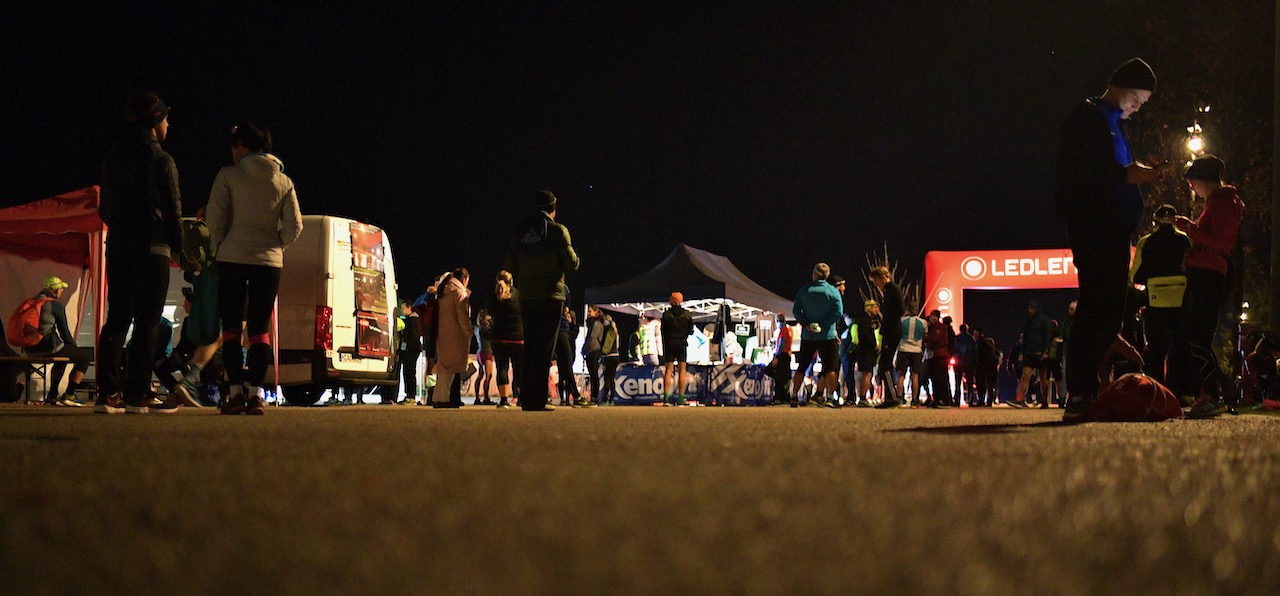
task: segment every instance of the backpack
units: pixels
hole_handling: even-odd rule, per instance
[[[15,346],[25,348],[36,346],[44,339],[44,335],[39,331],[41,311],[43,304],[54,299],[43,295],[24,300],[11,315],[6,328],[6,338],[9,343]]]
[[[189,221],[185,220],[181,222],[182,234],[182,248],[177,260],[181,269],[186,272],[201,272],[213,258],[213,249],[207,224],[203,219]]]
[[[618,337],[616,327],[611,323],[605,326],[601,343],[601,354],[609,354],[616,353],[617,349],[617,341]]]

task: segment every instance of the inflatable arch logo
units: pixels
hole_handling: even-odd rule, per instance
[[[924,307],[926,311],[937,309],[945,316],[951,316],[957,326],[964,322],[964,290],[1059,289],[1078,287],[1077,271],[1070,248],[1050,249],[986,251],[933,251],[926,254],[925,267],[926,294]]]

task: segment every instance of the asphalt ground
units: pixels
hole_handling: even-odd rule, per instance
[[[1280,594],[1280,416],[1252,415],[1164,423],[1060,425],[1060,411],[994,409],[914,410],[609,407],[537,413],[478,407],[442,411],[416,407],[271,408],[265,417],[228,417],[194,409],[167,416],[94,415],[85,410],[3,404],[0,415],[0,592],[103,594],[455,594]]]

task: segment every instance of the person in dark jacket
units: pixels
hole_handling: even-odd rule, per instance
[[[985,336],[983,329],[974,327],[974,336],[977,346],[977,396],[971,405],[989,407],[998,399],[1000,353],[993,338]]]
[[[879,303],[882,318],[887,324],[881,325],[881,347],[877,364],[878,375],[880,376],[884,400],[877,408],[893,408],[901,405],[901,397],[896,395],[896,385],[894,361],[897,347],[901,338],[901,326],[893,323],[901,320],[905,313],[905,303],[901,288],[894,282],[892,273],[887,266],[877,266],[872,269],[869,277],[881,296]]]
[[[401,319],[404,323],[404,329],[400,332],[398,348],[397,371],[402,375],[405,397],[402,403],[412,406],[418,399],[417,383],[417,364],[422,351],[420,319],[419,315],[413,311],[413,300],[401,300]],[[391,401],[395,401],[393,395]]]
[[[159,145],[167,138],[169,107],[154,94],[144,91],[131,97],[126,105],[127,134],[103,162],[99,215],[109,230],[106,241],[107,315],[99,339],[97,414],[175,412],[176,405],[152,408],[151,378],[157,331],[169,285],[169,266],[173,253],[181,250],[181,199],[175,162]],[[131,326],[135,333],[125,371],[125,340]]]
[[[597,306],[589,304],[586,325],[586,332],[582,352],[588,373],[590,392],[590,401],[599,403],[600,397],[600,376],[599,372],[605,329],[605,317]]]
[[[1040,396],[1042,400],[1047,394],[1043,372],[1045,358],[1049,350],[1053,335],[1050,319],[1043,313],[1039,300],[1031,300],[1027,307],[1028,316],[1022,334],[1021,371],[1015,400],[1007,402],[1012,407],[1027,407],[1026,397],[1032,378],[1036,377]]]
[[[508,398],[512,395],[513,384],[512,379],[518,381],[514,384],[516,401],[519,401],[519,381],[523,364],[524,339],[518,290],[512,286],[513,278],[509,272],[503,270],[498,273],[494,290],[487,300],[485,309],[493,319],[492,340],[496,369],[497,387],[500,400],[496,407],[507,410],[511,405]]]
[[[590,405],[589,400],[584,399],[578,387],[573,368],[576,358],[573,350],[578,328],[576,317],[571,308],[567,304],[562,308],[562,312],[555,351],[558,374],[558,388],[561,405],[571,405],[575,407],[586,407]]]
[[[1100,391],[1098,370],[1108,349],[1117,340],[1125,310],[1130,237],[1141,218],[1143,206],[1139,185],[1154,180],[1159,172],[1135,160],[1121,122],[1139,110],[1155,90],[1156,76],[1148,64],[1136,57],[1122,64],[1111,76],[1104,94],[1079,102],[1062,125],[1057,168],[1056,208],[1059,218],[1065,222],[1079,281],[1078,325],[1068,339],[1065,377],[1069,397],[1063,420],[1077,420]]]
[[[684,395],[687,384],[686,370],[688,338],[693,332],[693,323],[692,314],[681,306],[684,300],[682,292],[673,292],[670,297],[670,308],[664,312],[661,321],[661,333],[663,349],[664,376],[662,405],[683,405],[687,402]],[[678,368],[677,385],[671,385],[673,373]]]
[[[968,324],[962,324],[954,342],[953,355],[955,362],[954,372],[956,381],[953,403],[958,405],[963,401],[972,407],[976,398],[977,343]]]
[[[1169,387],[1189,409],[1187,416],[1191,418],[1206,418],[1218,416],[1228,411],[1220,396],[1202,396],[1201,392],[1219,372],[1218,361],[1212,348],[1218,325],[1219,312],[1229,295],[1228,275],[1244,212],[1244,205],[1234,186],[1224,184],[1222,180],[1225,163],[1215,156],[1202,156],[1193,161],[1185,170],[1184,176],[1196,197],[1205,201],[1204,209],[1195,221],[1179,215],[1173,224],[1189,235],[1192,245],[1186,259],[1187,285],[1181,309],[1181,322],[1170,353]]]
[[[1160,383],[1165,383],[1166,359],[1178,321],[1186,285],[1185,264],[1186,255],[1191,245],[1188,236],[1173,225],[1177,212],[1174,206],[1166,204],[1156,210],[1153,216],[1158,228],[1139,239],[1130,271],[1131,283],[1146,286],[1145,299],[1146,304],[1141,315],[1146,343],[1143,354],[1144,365],[1143,372]]]
[[[927,407],[934,408],[951,406],[950,400],[952,395],[950,387],[949,368],[951,356],[949,336],[947,330],[949,326],[942,321],[940,311],[932,310],[928,318],[928,329],[923,342],[924,348],[931,353],[925,365],[928,374],[931,391],[931,397],[927,403]]]
[[[525,340],[519,398],[521,408],[526,411],[546,411],[555,409],[548,402],[549,368],[555,353],[561,312],[566,298],[565,275],[578,269],[580,262],[573,248],[567,228],[555,221],[558,200],[552,192],[545,190],[534,194],[535,212],[524,220],[509,241],[505,269],[511,273],[521,295],[519,304]]]

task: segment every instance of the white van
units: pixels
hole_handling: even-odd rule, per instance
[[[395,269],[389,240],[380,228],[345,218],[326,215],[304,215],[302,236],[285,251],[277,309],[278,325],[278,380],[286,400],[293,405],[314,405],[327,388],[396,384],[393,366],[396,322],[399,312]],[[277,372],[269,370],[266,378],[271,379]]]

